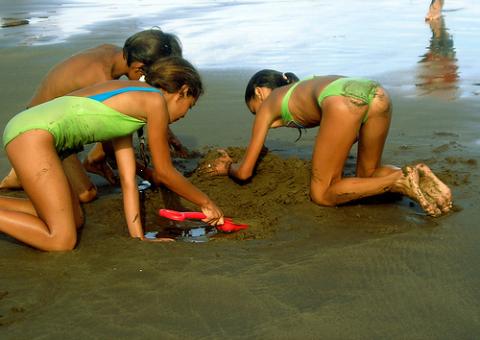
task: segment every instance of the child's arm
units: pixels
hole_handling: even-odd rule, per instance
[[[264,105],[255,116],[251,138],[245,154],[240,163],[236,163],[231,165],[228,171],[228,175],[243,180],[249,179],[252,175],[257,161],[264,147],[264,145],[268,131],[275,117],[270,109]]]
[[[158,96],[159,100],[150,100],[150,108],[147,112],[147,122],[148,143],[150,150],[154,171],[153,175],[155,182],[164,184],[170,189],[182,197],[195,204],[208,216],[204,221],[214,225],[219,224],[223,224],[223,213],[210,198],[191,183],[180,173],[176,170],[172,163],[170,156],[170,150],[168,140],[168,131],[169,117],[165,101],[162,97]]]
[[[136,179],[136,160],[132,144],[132,136],[130,135],[125,137],[121,137],[113,140],[113,145],[118,168],[123,197],[124,211],[129,233],[131,237],[143,239],[144,237],[141,220],[139,197],[138,189]]]

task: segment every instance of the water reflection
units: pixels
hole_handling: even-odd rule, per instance
[[[417,90],[420,95],[432,95],[449,99],[455,99],[458,95],[458,88],[459,74],[453,38],[449,33],[445,25],[444,17],[441,17],[435,20],[427,21],[431,29],[432,35],[427,53],[421,56],[417,76]]]
[[[425,20],[435,20],[439,18],[440,18],[442,9],[444,4],[444,0],[432,0],[430,6],[429,5],[429,10],[425,18]]]

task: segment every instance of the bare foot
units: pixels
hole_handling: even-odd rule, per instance
[[[20,189],[23,187],[22,186],[13,168],[12,168],[7,176],[4,177],[0,183],[0,189]]]
[[[84,168],[88,171],[88,172],[96,174],[101,176],[105,178],[111,185],[115,185],[117,183],[117,179],[112,168],[111,167],[105,160],[93,162],[89,161],[87,156],[83,163]]]
[[[430,201],[431,200],[435,201],[437,206],[440,208],[443,213],[447,213],[451,210],[453,205],[452,200],[452,196],[450,188],[443,183],[440,179],[438,179],[431,169],[426,165],[421,163],[414,166],[417,171],[419,176],[419,184],[421,189],[426,196],[430,197]]]
[[[435,216],[439,216],[443,213],[437,206],[436,201],[431,197],[423,192],[420,186],[420,178],[419,173],[415,167],[411,166],[406,166],[402,169],[403,175],[394,185],[392,189],[393,192],[398,192],[403,194],[417,202],[428,215]]]
[[[429,10],[425,18],[426,21],[436,20],[436,19],[440,18],[444,0],[432,0],[431,4],[430,5]]]

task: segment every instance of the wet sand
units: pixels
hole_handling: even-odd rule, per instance
[[[241,186],[225,178],[206,178],[194,173],[190,179],[210,195],[234,220],[250,224],[250,229],[199,244],[181,242],[156,244],[129,239],[123,217],[121,195],[102,185],[100,198],[84,207],[87,218],[76,249],[70,253],[54,254],[38,252],[0,234],[0,337],[6,339],[29,338],[183,338],[259,338],[264,339],[369,338],[476,338],[480,332],[479,249],[480,234],[476,221],[480,220],[479,141],[478,137],[480,104],[477,97],[446,101],[433,97],[416,97],[393,91],[394,117],[384,154],[384,163],[401,165],[424,160],[453,190],[456,212],[437,219],[425,216],[414,203],[396,196],[385,196],[335,208],[325,208],[314,205],[308,199],[309,159],[316,130],[311,130],[295,144],[296,131],[285,129],[271,131],[267,145],[271,151],[258,166],[257,174],[251,182]],[[247,142],[252,118],[243,105],[243,88],[253,70],[201,70],[208,91],[187,118],[171,127],[188,146],[205,152],[216,147],[231,147],[236,154]],[[1,92],[1,126],[27,102],[42,75],[57,61],[93,43],[85,39],[77,39],[72,43],[42,47],[3,48],[0,56]],[[159,189],[147,192],[146,217],[148,230],[157,230],[167,222],[156,217],[156,210],[177,201],[175,197]],[[9,167],[3,149],[0,154],[0,170],[4,175]],[[352,173],[355,159],[353,151],[345,172]],[[195,164],[177,163],[181,169],[192,170]],[[19,192],[4,192],[10,195],[23,195]]]

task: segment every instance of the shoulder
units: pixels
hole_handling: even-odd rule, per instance
[[[108,67],[112,63],[115,56],[121,49],[120,47],[113,45],[105,44],[81,51],[62,61],[53,67],[54,69],[77,68],[85,68],[82,72],[89,72],[91,68],[97,71],[101,71],[105,73],[103,70],[107,64]]]
[[[160,107],[166,109],[166,101],[164,95],[163,97],[163,92],[159,91],[160,92],[154,91],[144,91],[146,92],[142,92],[138,93],[140,94],[147,99],[147,103],[151,105],[150,106],[159,108]]]
[[[111,51],[115,52],[122,49],[122,48],[118,46],[113,44],[109,44],[105,43],[106,44],[101,44],[89,49],[85,50],[86,51],[90,51],[88,50],[95,51]]]
[[[88,86],[109,80],[111,80],[110,64],[109,59],[106,59],[95,53],[79,53],[54,66],[47,75],[50,81],[55,81],[57,80],[62,82],[76,84],[75,87],[80,88]]]
[[[158,92],[137,92],[138,95],[142,97],[135,101],[143,106],[144,116],[148,124],[155,126],[165,126],[169,124],[170,118],[166,101],[162,94]]]
[[[157,112],[162,111],[167,112],[167,104],[162,92],[152,91],[139,91],[135,93],[135,94],[142,98],[146,108],[149,112]],[[151,87],[149,87],[153,89],[155,88]]]
[[[80,51],[68,58],[72,60],[77,59],[85,59],[112,58],[118,52],[122,51],[122,48],[118,46],[110,44],[103,44],[97,46]]]
[[[272,91],[270,95],[264,100],[256,114],[257,118],[264,117],[268,117],[269,121],[272,121],[281,116],[281,108],[282,102],[285,92],[280,90],[279,88]]]

